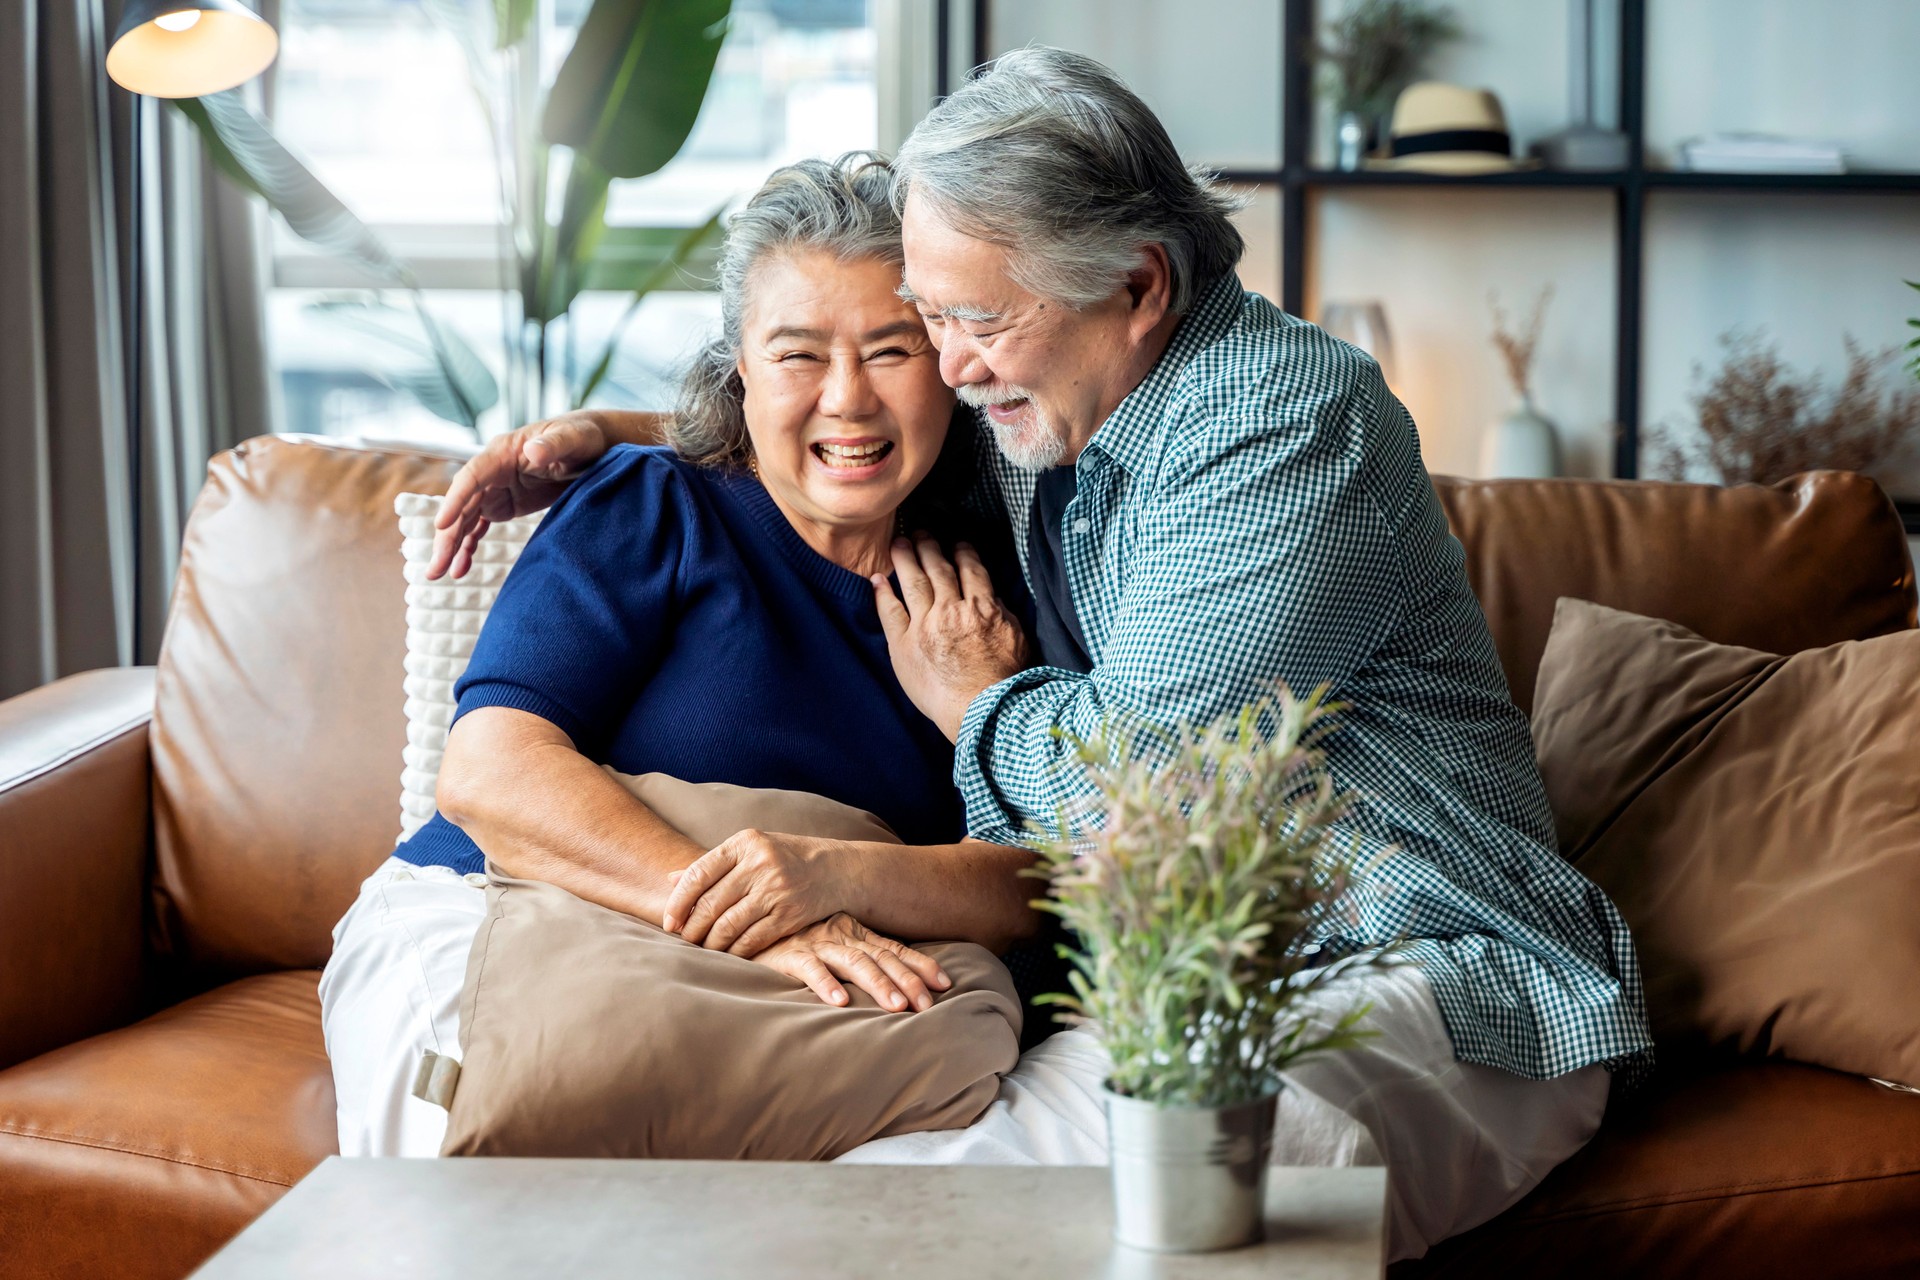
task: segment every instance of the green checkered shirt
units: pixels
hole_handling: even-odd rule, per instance
[[[1102,426],[1077,461],[1077,495],[1062,516],[1066,576],[1094,669],[1085,675],[1040,666],[993,685],[970,704],[958,740],[956,776],[976,836],[1017,844],[1025,816],[1045,820],[1085,781],[1066,768],[1056,726],[1085,738],[1115,709],[1165,724],[1209,722],[1255,698],[1277,678],[1301,693],[1326,683],[1348,708],[1326,749],[1333,780],[1355,798],[1347,820],[1363,856],[1384,855],[1360,885],[1358,921],[1327,943],[1342,952],[1401,938],[1433,988],[1459,1058],[1545,1079],[1600,1061],[1638,1076],[1652,1061],[1638,966],[1626,925],[1606,895],[1561,859],[1525,716],[1512,703],[1488,628],[1422,461],[1412,421],[1368,356],[1280,310],[1228,277],[1205,291],[1152,371]],[[981,423],[982,499],[1008,517],[1023,559],[1035,476],[1004,461]]]

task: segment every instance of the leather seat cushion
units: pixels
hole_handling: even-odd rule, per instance
[[[1821,1276],[1829,1280],[1920,1276],[1920,1098],[1837,1072],[1777,1060],[1668,1071],[1640,1099],[1617,1100],[1595,1140],[1506,1215],[1435,1248],[1425,1259],[1393,1267],[1392,1278],[1596,1277]]]
[[[91,1037],[0,1073],[0,1276],[179,1277],[194,1269],[337,1147],[333,1085],[320,1027],[317,972],[305,969],[244,979],[185,1002],[134,1025]]]

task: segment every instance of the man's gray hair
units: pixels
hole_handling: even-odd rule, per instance
[[[1187,168],[1154,112],[1106,67],[1083,55],[1037,45],[1012,52],[975,72],[969,83],[935,107],[910,135],[894,160],[895,209],[903,209],[909,192],[916,192],[955,230],[1011,249],[1010,274],[1023,288],[1078,310],[1110,296],[1139,265],[1143,246],[1160,243],[1171,263],[1173,311],[1184,314],[1204,287],[1233,270],[1246,247],[1230,216],[1245,203],[1219,187],[1205,170]]]
[[[752,453],[744,415],[744,389],[738,370],[744,317],[755,272],[770,257],[799,250],[825,251],[844,261],[872,258],[901,266],[900,218],[890,202],[891,176],[887,162],[872,152],[849,152],[832,161],[809,159],[777,169],[743,208],[729,218],[717,272],[722,314],[721,335],[699,352],[684,379],[675,411],[664,430],[667,441],[683,458],[706,466],[744,465]]]

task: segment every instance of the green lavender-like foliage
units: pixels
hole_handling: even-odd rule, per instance
[[[1906,368],[1920,381],[1920,336],[1916,336],[1905,344],[1905,350],[1917,352],[1908,362]],[[1910,317],[1907,322],[1910,328],[1920,329],[1920,317]],[[1904,281],[1910,287],[1920,292],[1920,282],[1912,281]]]
[[[1093,782],[1093,794],[1060,814],[1052,832],[1034,828],[1041,861],[1031,874],[1049,879],[1052,895],[1034,906],[1057,915],[1077,935],[1081,949],[1061,948],[1072,965],[1071,992],[1042,997],[1097,1030],[1113,1058],[1109,1089],[1162,1105],[1219,1106],[1256,1099],[1277,1088],[1279,1071],[1307,1054],[1350,1047],[1372,1034],[1359,1028],[1369,1006],[1358,1004],[1328,1026],[1308,1003],[1329,982],[1360,967],[1391,963],[1391,952],[1364,952],[1314,969],[1314,943],[1344,911],[1356,865],[1334,825],[1348,805],[1335,791],[1320,744],[1336,722],[1324,688],[1301,700],[1282,688],[1202,730],[1108,729],[1088,741],[1072,740],[1075,760]]]
[[[1440,45],[1459,36],[1462,31],[1450,6],[1433,7],[1422,0],[1360,0],[1327,24],[1324,36],[1313,51],[1337,110],[1357,112],[1371,120],[1379,121],[1393,108],[1395,96],[1417,75],[1422,63]]]

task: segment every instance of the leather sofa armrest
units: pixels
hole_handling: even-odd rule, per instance
[[[143,976],[145,884],[151,831],[151,770],[147,732],[154,701],[153,667],[86,671],[0,702],[0,1068],[129,1021],[139,1008]]]

